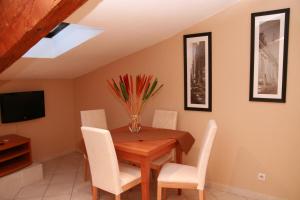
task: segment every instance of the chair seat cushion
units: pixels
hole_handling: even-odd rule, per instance
[[[197,172],[197,168],[195,167],[181,164],[173,163],[166,163],[162,168],[158,177],[158,182],[162,182],[179,183],[189,183],[198,184]]]
[[[153,161],[152,160],[152,165],[157,166],[161,166],[168,162],[170,162],[172,159],[172,155],[173,154],[169,153],[165,155]]]
[[[141,172],[139,168],[134,166],[123,163],[119,163],[120,176],[121,182],[121,187],[138,179],[141,178]]]

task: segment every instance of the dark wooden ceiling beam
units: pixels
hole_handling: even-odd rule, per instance
[[[78,8],[84,4],[88,0],[4,0],[0,0],[0,73],[11,65],[17,60],[41,39],[51,31],[57,25],[70,15]]]

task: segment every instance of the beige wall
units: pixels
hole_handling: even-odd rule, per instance
[[[0,135],[3,135],[12,133],[31,138],[32,145],[33,159],[36,161],[43,161],[75,150],[74,129],[75,125],[74,120],[74,88],[73,81],[69,80],[36,80],[32,81],[0,81],[0,93],[37,90],[44,90],[45,100],[45,111],[46,117],[22,122],[4,124],[0,124]]]
[[[209,181],[247,189],[258,192],[295,200],[300,199],[299,187],[300,183],[300,158],[299,154],[300,148],[300,92],[299,88],[300,82],[299,76],[300,72],[299,64],[300,40],[300,0],[241,0],[240,3],[227,10],[204,21],[181,33],[158,44],[106,66],[77,79],[75,83],[75,91],[77,130],[77,142],[80,137],[79,126],[79,110],[97,108],[106,108],[109,128],[117,127],[127,123],[128,119],[126,112],[110,92],[106,84],[106,79],[126,73],[136,74],[143,73],[152,74],[158,77],[165,86],[158,95],[151,100],[146,106],[142,116],[143,124],[150,124],[154,109],[159,108],[174,110],[179,112],[178,128],[190,131],[197,141],[191,152],[185,158],[186,163],[195,163],[203,130],[208,120],[212,118],[216,119],[219,129],[209,165],[209,172],[208,177]],[[284,8],[291,7],[291,15],[287,90],[287,104],[253,102],[248,102],[249,86],[250,35],[250,14],[253,12]],[[182,34],[212,31],[213,55],[213,112],[208,112],[183,111],[183,59]],[[257,172],[264,172],[268,175],[266,182],[258,182],[257,177]]]

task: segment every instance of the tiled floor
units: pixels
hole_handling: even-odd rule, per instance
[[[22,188],[15,196],[14,200],[91,200],[90,183],[83,180],[82,157],[79,153],[73,153],[66,156],[55,159],[44,163],[44,180]],[[249,199],[232,194],[212,189],[207,189],[207,200],[249,200]],[[168,190],[168,200],[198,200],[196,191],[188,190],[183,190],[183,195],[179,196],[176,195],[176,190]],[[121,196],[122,200],[140,200],[140,186],[138,186],[126,192]],[[100,194],[100,200],[113,200],[114,196],[108,193],[101,191]],[[156,198],[155,185],[154,180],[151,186],[151,200],[155,200]]]

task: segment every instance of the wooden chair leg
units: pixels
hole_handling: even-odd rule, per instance
[[[162,188],[158,182],[157,187],[157,200],[162,200]]]
[[[152,179],[155,181],[153,182],[155,182],[157,178],[156,177],[156,171],[155,170],[151,170]]]
[[[204,190],[199,190],[199,200],[205,200]]]
[[[98,199],[98,188],[93,186],[92,190],[92,194],[93,198],[91,199],[96,200]]]
[[[121,195],[115,195],[115,200],[121,200]]]
[[[178,189],[177,192],[178,195],[180,196],[182,193],[182,189]]]
[[[156,182],[160,172],[160,169],[154,169],[156,170],[152,170],[152,176],[154,180],[154,182]]]
[[[85,156],[84,161],[84,180],[87,181],[89,177],[89,165],[88,160]]]
[[[167,198],[167,188],[162,188],[162,200],[166,200]]]

